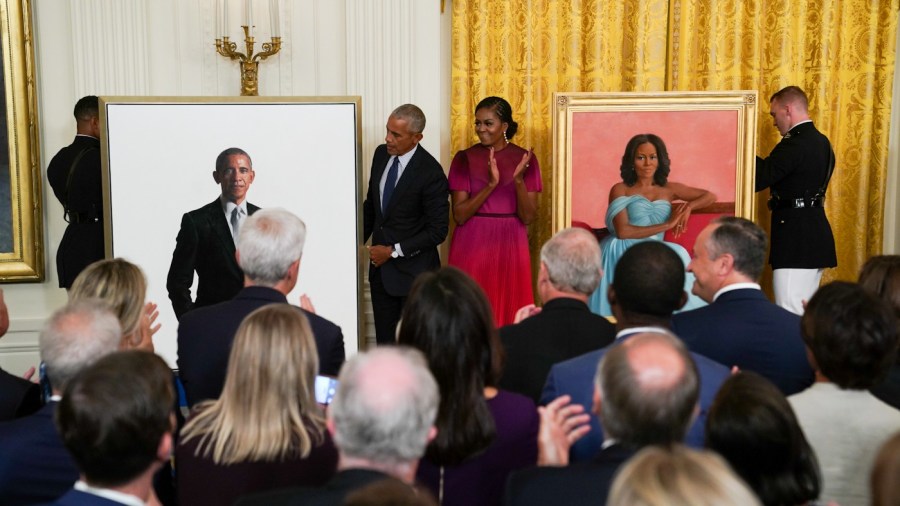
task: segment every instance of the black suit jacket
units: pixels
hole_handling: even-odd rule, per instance
[[[415,277],[423,271],[440,268],[440,258],[437,248],[446,238],[449,225],[448,181],[439,163],[419,144],[398,182],[386,210],[382,212],[379,183],[390,157],[384,144],[375,149],[366,201],[363,205],[364,231],[363,243],[372,236],[372,245],[393,245],[399,243],[404,256],[389,260],[380,267],[382,281],[387,292],[394,296],[406,296]]]
[[[25,379],[11,374],[0,369],[0,422],[29,415],[40,409],[42,405],[41,400],[40,386]]]
[[[756,157],[756,192],[769,188],[783,199],[812,197],[825,182],[829,167],[834,167],[834,156],[829,140],[815,128],[811,121],[793,127],[765,159]],[[771,245],[769,261],[773,268],[824,268],[837,266],[834,240],[831,228],[823,207],[773,210],[771,217]]]
[[[251,495],[243,498],[236,502],[236,506],[286,506],[290,505],[305,506],[335,506],[343,504],[347,495],[374,482],[390,478],[390,476],[375,470],[363,469],[346,469],[338,472],[327,484],[320,488],[299,487],[270,492]]]
[[[506,355],[504,370],[499,384],[500,388],[529,396],[538,404],[551,365],[612,344],[615,338],[615,326],[605,318],[591,312],[585,303],[572,298],[558,298],[546,302],[540,313],[517,324],[504,326],[500,330],[500,336]]]
[[[707,357],[728,367],[737,366],[742,370],[754,371],[770,380],[787,396],[804,390],[811,385],[814,379],[814,374],[807,358],[805,345],[800,332],[800,317],[770,302],[760,290],[750,288],[735,290],[723,293],[711,304],[694,310],[676,314],[673,318],[673,330],[685,343],[691,351]]]
[[[76,277],[85,267],[105,256],[102,218],[103,204],[100,140],[89,136],[77,135],[71,145],[61,149],[51,160],[47,170],[49,182],[55,195],[63,207],[87,217],[97,217],[101,221],[69,224],[59,245],[56,261],[60,287],[69,288]],[[67,192],[67,182],[74,160],[81,151],[85,151],[77,165]]]
[[[286,296],[271,287],[251,286],[241,290],[233,300],[194,310],[184,316],[179,322],[177,339],[179,376],[183,383],[188,404],[192,406],[202,400],[218,398],[223,387],[233,340],[239,325],[248,314],[260,307],[275,303],[287,303]],[[322,317],[305,311],[298,307],[297,309],[307,316],[314,336],[318,353],[320,374],[337,376],[346,356],[341,328]]]
[[[219,198],[212,202],[196,210],[184,214],[176,241],[176,245],[167,278],[167,290],[177,318],[195,307],[207,306],[232,299],[244,285],[244,276],[235,258],[235,244]],[[197,274],[198,282],[196,302],[191,300],[190,288],[193,282],[194,270]],[[260,208],[247,202],[247,211],[250,216]]]
[[[569,506],[586,505],[605,505],[614,476],[620,466],[633,456],[634,452],[614,443],[599,452],[593,460],[574,464],[564,467],[537,467],[513,473],[508,480],[504,504],[508,506],[549,505],[557,504]]]

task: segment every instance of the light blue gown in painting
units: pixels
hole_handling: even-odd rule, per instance
[[[665,200],[651,201],[641,195],[619,196],[611,202],[606,214],[606,224],[610,234],[601,241],[603,275],[600,285],[590,298],[589,305],[593,312],[605,316],[611,316],[612,312],[607,297],[608,286],[613,280],[615,267],[619,259],[629,247],[640,242],[652,240],[662,241],[664,233],[659,233],[646,238],[634,239],[621,239],[617,237],[613,218],[622,211],[628,212],[628,222],[635,226],[650,226],[664,223],[670,216],[672,208],[671,203]],[[685,289],[688,295],[688,301],[681,311],[691,310],[706,305],[704,301],[690,292],[695,279],[692,273],[686,272]],[[687,251],[680,245],[668,242],[663,242],[678,254],[686,267],[691,259]]]

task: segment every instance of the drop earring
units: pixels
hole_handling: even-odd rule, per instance
[[[503,133],[503,137],[506,144],[510,143],[509,142],[507,137],[506,130],[504,130]]]

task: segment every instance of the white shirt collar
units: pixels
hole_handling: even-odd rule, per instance
[[[802,124],[812,122],[812,119],[808,119],[801,121],[791,126],[788,130],[788,132],[789,132],[798,126]]]
[[[740,282],[738,283],[734,283],[726,286],[717,291],[713,297],[713,303],[718,299],[718,297],[724,293],[740,289],[749,289],[762,290],[759,284],[751,282]]]
[[[104,488],[94,487],[79,479],[74,486],[75,489],[83,492],[105,498],[109,500],[130,506],[145,506],[145,502],[136,496]]]
[[[401,167],[405,169],[405,168],[416,151],[418,147],[418,143],[406,153],[397,157],[399,158]]]
[[[237,204],[224,198],[225,197],[220,197],[226,217],[230,218],[232,210],[236,207],[240,209],[239,215],[243,217],[247,215],[247,200],[245,199],[240,203],[242,204]]]

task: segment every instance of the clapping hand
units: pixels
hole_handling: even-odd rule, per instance
[[[585,413],[583,405],[571,403],[571,398],[566,394],[553,400],[545,406],[538,407],[540,418],[540,426],[538,436],[538,466],[567,466],[569,458],[569,447],[590,431],[590,415]]]
[[[314,314],[316,314],[315,308],[310,298],[305,294],[301,294],[299,302],[300,307],[307,312]]]
[[[489,186],[494,187],[499,183],[499,170],[496,161],[494,157],[494,149],[492,146],[489,151]]]
[[[529,150],[523,155],[522,159],[515,169],[513,176],[514,180],[521,180],[524,176],[524,171],[529,167],[531,159],[533,155],[533,148],[529,148]]]

